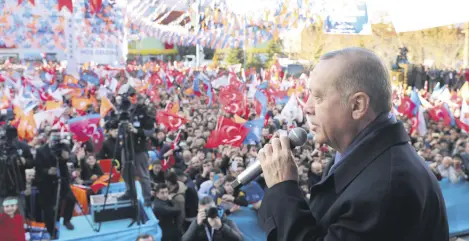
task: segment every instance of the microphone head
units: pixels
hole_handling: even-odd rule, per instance
[[[296,128],[295,128],[289,132],[288,137],[290,140],[291,149],[292,148],[302,146],[306,143],[307,139],[307,133],[305,129],[298,127]]]

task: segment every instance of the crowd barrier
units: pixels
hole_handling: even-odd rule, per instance
[[[464,181],[457,183],[452,183],[446,179],[442,179],[440,182],[440,186],[445,200],[446,208],[448,219],[450,236],[453,237],[463,235],[469,233],[469,182]]]

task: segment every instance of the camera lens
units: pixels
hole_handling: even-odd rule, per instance
[[[210,208],[206,210],[206,214],[208,215],[205,215],[209,218],[214,218],[218,216],[218,209],[215,207],[210,207]]]

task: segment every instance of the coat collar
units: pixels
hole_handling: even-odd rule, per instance
[[[360,172],[380,155],[392,146],[409,142],[410,140],[409,136],[401,122],[397,122],[386,126],[377,131],[376,135],[361,144],[352,152],[344,158],[343,163],[342,162],[333,173],[336,193],[340,193]]]

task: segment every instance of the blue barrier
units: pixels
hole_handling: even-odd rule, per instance
[[[135,223],[132,227],[127,227],[131,223],[131,219],[126,219],[103,222],[99,233],[93,231],[85,217],[85,216],[72,217],[72,222],[76,229],[71,231],[62,226],[60,228],[60,241],[117,241],[115,240],[124,241],[134,241],[139,234],[149,234],[153,236],[155,240],[160,241],[162,237],[162,230],[158,224],[158,220],[155,216],[151,208],[147,206],[144,210],[149,219],[146,223],[139,226]],[[109,193],[113,193],[125,191],[125,184],[121,182],[119,183],[112,183],[109,189]],[[137,193],[139,201],[143,200],[140,183],[136,182]],[[91,215],[86,215],[89,221],[93,222]]]
[[[244,238],[244,241],[255,241],[266,240],[266,235],[259,226],[258,221],[257,215],[255,211],[249,208],[242,207],[239,211],[232,213],[229,217],[229,219],[233,220],[237,225],[240,230],[243,234]]]
[[[449,227],[449,232],[451,237],[458,236],[469,233],[469,182],[451,183],[448,179],[444,179],[440,181],[440,186],[445,200],[448,219]]]

